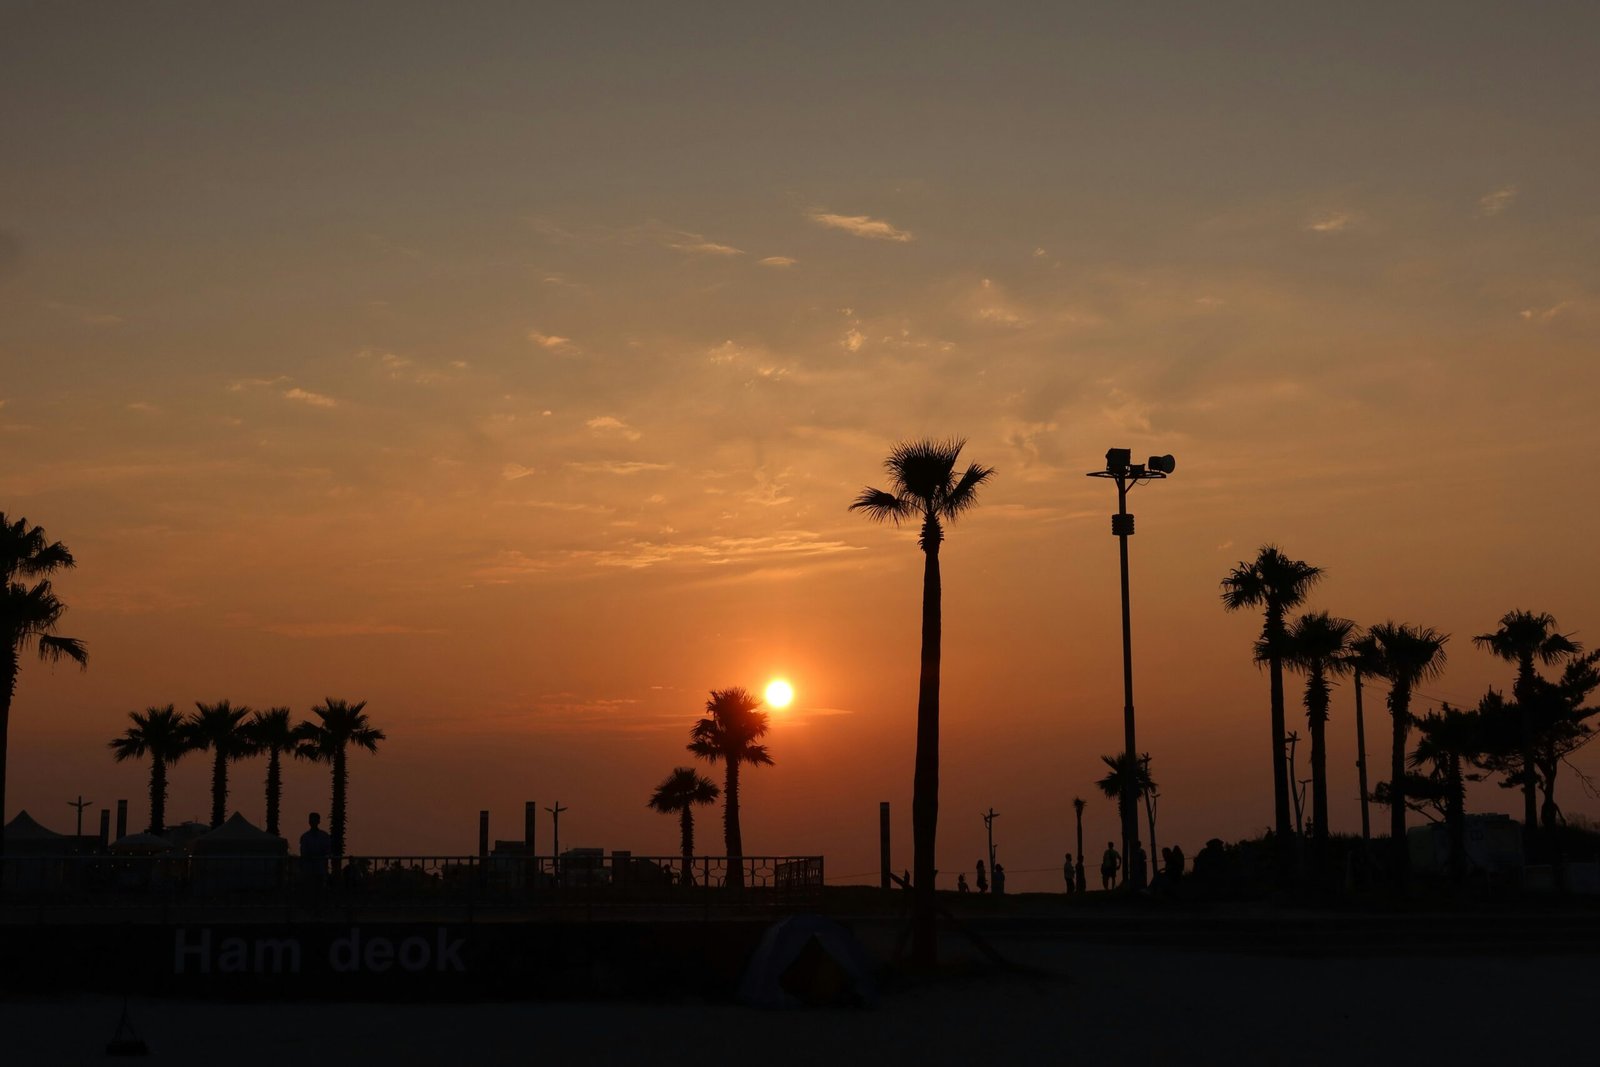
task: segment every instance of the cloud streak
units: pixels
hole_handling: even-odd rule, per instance
[[[910,232],[896,227],[887,221],[866,216],[849,216],[814,210],[808,216],[814,223],[828,228],[837,229],[861,238],[902,242],[910,242],[915,238]]]

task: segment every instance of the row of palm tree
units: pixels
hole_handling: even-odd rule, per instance
[[[386,734],[372,725],[365,712],[366,701],[352,702],[330,698],[310,709],[315,717],[294,723],[289,709],[281,706],[259,711],[225,700],[210,704],[197,702],[195,712],[184,715],[171,704],[128,713],[132,724],[108,743],[115,760],[150,759],[150,834],[165,833],[169,768],[191,752],[212,753],[211,826],[220,826],[226,818],[229,764],[251,756],[266,754],[268,763],[265,786],[266,832],[279,836],[283,755],[330,765],[332,779],[330,826],[334,856],[343,856],[347,821],[348,753],[352,748],[375,753]]]
[[[714,802],[720,794],[724,800],[724,840],[727,868],[725,886],[735,890],[743,887],[743,847],[740,820],[740,779],[742,766],[764,766],[774,764],[766,745],[759,742],[770,729],[770,716],[761,710],[761,700],[742,687],[712,691],[705,705],[705,715],[693,725],[687,750],[712,764],[724,764],[724,784],[722,788],[690,767],[676,767],[657,787],[646,806],[664,814],[679,814],[684,880],[691,880],[694,849],[693,807]]]
[[[1326,737],[1332,678],[1354,674],[1364,838],[1368,833],[1362,678],[1380,677],[1390,683],[1386,702],[1393,722],[1389,780],[1373,793],[1389,806],[1394,870],[1403,878],[1408,858],[1404,837],[1410,795],[1422,789],[1456,797],[1451,810],[1460,814],[1464,760],[1501,775],[1505,785],[1524,790],[1524,831],[1531,836],[1537,826],[1535,789],[1544,786],[1547,827],[1555,821],[1554,782],[1562,758],[1594,735],[1585,720],[1600,711],[1584,705],[1590,691],[1600,684],[1596,656],[1580,657],[1581,646],[1559,630],[1553,616],[1521,610],[1505,613],[1495,631],[1472,638],[1474,644],[1518,666],[1512,702],[1492,690],[1471,714],[1446,707],[1419,720],[1409,710],[1417,687],[1439,677],[1445,667],[1447,635],[1432,628],[1388,621],[1360,631],[1355,623],[1320,610],[1289,619],[1289,612],[1303,604],[1324,573],[1320,568],[1288,556],[1275,545],[1265,545],[1253,560],[1243,561],[1221,581],[1224,609],[1261,608],[1265,623],[1253,649],[1255,661],[1269,669],[1275,829],[1284,865],[1292,862],[1288,772],[1284,761],[1285,727],[1283,672],[1285,666],[1306,675],[1304,702],[1311,741],[1313,865],[1320,874],[1326,861],[1328,834]],[[1559,683],[1539,677],[1534,663],[1567,663],[1568,670]],[[1412,771],[1421,762],[1435,767],[1434,785],[1424,786]],[[1423,728],[1421,755],[1407,750],[1412,725]]]

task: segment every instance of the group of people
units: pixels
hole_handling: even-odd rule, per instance
[[[976,891],[981,894],[989,892],[991,887],[989,873],[982,858],[976,862],[975,879]],[[1005,891],[1005,870],[1003,865],[995,861],[992,868],[992,889],[994,895],[1003,895]],[[957,884],[958,892],[964,894],[972,891],[963,873],[958,875]]]
[[[1153,888],[1159,881],[1174,882],[1182,876],[1187,858],[1179,845],[1161,849],[1161,865],[1151,883]],[[1124,867],[1123,859],[1114,842],[1108,841],[1101,860],[1100,870],[1103,889],[1108,891],[1116,888]],[[1081,861],[1074,865],[1072,853],[1066,853],[1063,872],[1067,892],[1083,891],[1085,887]],[[1141,843],[1134,842],[1129,874],[1137,886],[1146,882],[1147,857]]]

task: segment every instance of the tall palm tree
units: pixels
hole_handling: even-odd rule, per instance
[[[149,833],[159,836],[166,832],[165,811],[168,786],[167,769],[191,750],[191,737],[188,720],[170,705],[149,707],[143,712],[129,712],[133,724],[121,736],[110,741],[109,745],[117,762],[149,756],[151,762],[149,791],[150,803]]]
[[[1131,803],[1136,805],[1143,797],[1149,818],[1151,847],[1155,848],[1154,816],[1149,804],[1149,796],[1159,788],[1150,775],[1150,755],[1143,754],[1130,761],[1126,752],[1115,755],[1102,755],[1101,759],[1109,771],[1095,783],[1107,798],[1118,800],[1119,813],[1124,813],[1125,806]],[[1129,872],[1123,883],[1125,888],[1133,889],[1137,884],[1132,872],[1133,856],[1124,856],[1123,860]]]
[[[691,767],[677,767],[656,788],[646,806],[665,814],[679,813],[683,869],[682,880],[684,884],[693,884],[692,868],[694,848],[694,831],[693,806],[713,803],[720,794],[719,787],[709,779],[699,774]]]
[[[1330,698],[1330,677],[1344,673],[1348,666],[1344,657],[1355,624],[1350,620],[1334,617],[1324,611],[1303,614],[1286,629],[1285,663],[1306,673],[1305,705],[1311,742],[1312,810],[1313,829],[1312,844],[1315,869],[1320,877],[1326,870],[1329,815],[1325,736]]]
[[[1370,827],[1368,769],[1365,741],[1363,698],[1363,678],[1381,676],[1381,661],[1375,640],[1367,633],[1349,640],[1344,663],[1352,676],[1355,699],[1355,717],[1357,740],[1357,766],[1363,846],[1370,848]]]
[[[213,755],[211,827],[220,827],[226,818],[227,782],[228,763],[256,753],[256,746],[248,729],[249,707],[242,706],[235,707],[226,699],[214,704],[196,703],[196,712],[188,720],[190,747],[198,751],[210,751]]]
[[[884,462],[891,489],[864,488],[849,508],[879,522],[920,522],[918,544],[924,554],[921,649],[913,791],[914,900],[912,954],[918,965],[933,965],[937,956],[934,889],[939,777],[939,726],[942,625],[939,553],[944,537],[944,527],[975,506],[979,489],[994,473],[993,469],[974,464],[957,474],[957,466],[964,439],[933,440],[929,439],[898,443]]]
[[[757,743],[769,730],[769,715],[759,710],[762,701],[741,687],[712,691],[705,705],[706,717],[696,721],[687,750],[711,763],[724,762],[724,830],[727,870],[726,886],[735,889],[743,888],[743,858],[739,800],[740,767],[745,764],[753,766],[770,765],[774,762],[765,745]]]
[[[72,555],[60,542],[48,542],[41,527],[29,526],[25,517],[13,521],[0,511],[0,861],[4,856],[4,810],[10,710],[17,684],[22,655],[32,647],[43,661],[52,662],[65,658],[86,666],[87,652],[82,641],[53,633],[66,608],[53,592],[47,576],[59,570],[71,569],[76,563]]]
[[[282,789],[281,766],[281,754],[293,752],[300,738],[288,707],[276,707],[263,711],[256,711],[246,726],[249,738],[257,753],[265,752],[269,758],[265,785],[266,831],[275,836],[280,835],[279,822]]]
[[[1450,870],[1452,877],[1459,879],[1465,874],[1465,782],[1482,777],[1472,774],[1463,767],[1481,752],[1483,734],[1480,716],[1475,712],[1464,711],[1443,703],[1438,712],[1431,712],[1417,720],[1420,737],[1408,760],[1412,768],[1430,767],[1444,799],[1445,819],[1450,845]]]
[[[1517,674],[1512,695],[1519,705],[1521,725],[1521,780],[1524,802],[1524,844],[1530,851],[1537,824],[1537,815],[1534,731],[1531,719],[1539,679],[1534,666],[1535,659],[1549,666],[1571,658],[1582,650],[1579,644],[1558,631],[1555,618],[1547,613],[1512,610],[1501,617],[1498,629],[1491,633],[1473,636],[1473,645],[1487,650],[1500,659],[1517,664]]]
[[[1287,868],[1292,831],[1288,774],[1283,758],[1285,742],[1285,713],[1282,671],[1286,628],[1285,613],[1302,604],[1323,573],[1320,568],[1287,557],[1276,545],[1262,545],[1255,560],[1241,562],[1221,581],[1221,598],[1226,611],[1260,608],[1264,611],[1264,626],[1256,647],[1258,663],[1264,659],[1269,669],[1275,828],[1279,844],[1280,866]]]
[[[1370,628],[1369,635],[1375,643],[1381,674],[1391,683],[1387,701],[1393,724],[1390,789],[1391,847],[1397,883],[1403,884],[1407,871],[1409,855],[1406,839],[1406,743],[1412,718],[1409,708],[1415,686],[1441,675],[1446,659],[1444,646],[1450,637],[1431,628],[1386,622]]]
[[[1072,801],[1075,816],[1076,826],[1076,844],[1077,848],[1075,868],[1075,881],[1077,891],[1082,892],[1086,890],[1085,867],[1085,861],[1083,853],[1083,814],[1086,807],[1086,801],[1079,796]]]
[[[311,708],[317,720],[303,720],[296,729],[300,736],[295,754],[312,761],[330,763],[332,774],[331,822],[332,855],[336,858],[343,856],[346,836],[346,805],[348,778],[347,761],[348,749],[352,747],[374,753],[386,736],[382,730],[373,727],[364,711],[366,701],[353,703],[326,697],[324,703]]]

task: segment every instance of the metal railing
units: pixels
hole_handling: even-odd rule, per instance
[[[301,905],[309,901],[333,905],[492,905],[535,907],[543,905],[716,905],[719,900],[738,896],[757,902],[799,902],[819,896],[824,882],[822,856],[745,856],[740,863],[744,893],[728,894],[730,867],[727,857],[700,856],[687,863],[679,856],[645,856],[597,850],[569,853],[559,857],[493,853],[487,856],[374,855],[324,859],[267,855],[197,855],[178,853],[147,856],[92,855],[8,856],[0,863],[0,898],[8,902],[57,905],[148,902]]]

